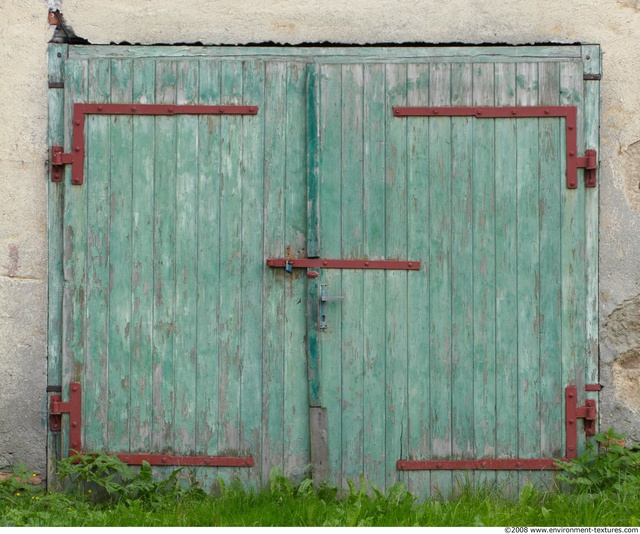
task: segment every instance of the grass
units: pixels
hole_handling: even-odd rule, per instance
[[[135,497],[95,502],[91,493],[46,493],[41,490],[22,490],[3,495],[0,505],[0,525],[5,526],[500,526],[637,526],[640,518],[640,485],[601,491],[572,493],[540,491],[526,485],[518,498],[507,499],[488,489],[476,491],[466,488],[453,500],[436,500],[420,503],[400,485],[395,485],[387,495],[353,489],[344,498],[337,498],[335,489],[325,488],[315,492],[307,481],[296,487],[285,479],[275,475],[269,488],[259,492],[245,490],[238,484],[224,489],[218,497],[186,489],[182,495],[163,494],[153,501]]]
[[[50,493],[27,483],[32,475],[23,466],[17,469],[13,477],[0,481],[0,526],[535,526],[638,526],[640,522],[640,452],[627,450],[617,444],[607,445],[613,433],[596,435],[605,452],[598,454],[593,447],[566,468],[558,477],[558,486],[552,491],[539,490],[525,484],[518,497],[504,497],[497,488],[472,489],[464,486],[455,498],[420,501],[396,483],[385,495],[362,479],[358,488],[353,484],[340,496],[336,488],[326,487],[314,490],[309,479],[296,486],[274,469],[268,487],[261,491],[246,490],[238,482],[226,487],[221,481],[219,495],[207,495],[195,485],[180,480],[182,473],[177,471],[168,480],[154,481],[148,464],[136,472],[113,457],[101,454],[60,462],[58,474],[67,484],[67,491]]]

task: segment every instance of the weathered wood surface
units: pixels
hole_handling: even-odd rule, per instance
[[[144,58],[136,48],[72,47],[73,59],[65,60],[65,126],[52,119],[50,136],[69,145],[74,101],[259,105],[257,116],[87,117],[85,185],[52,187],[51,203],[64,202],[59,214],[50,210],[51,244],[61,242],[64,254],[52,252],[50,285],[64,306],[51,305],[49,382],[80,380],[84,387],[84,448],[123,452],[253,456],[255,468],[198,468],[193,471],[210,488],[218,475],[263,484],[274,464],[300,479],[311,459],[310,407],[326,410],[327,479],[341,486],[363,474],[380,490],[402,480],[417,494],[454,491],[459,472],[396,472],[397,459],[549,457],[564,455],[563,390],[580,364],[592,382],[597,372],[597,190],[564,188],[565,138],[563,119],[394,118],[393,105],[578,105],[579,129],[590,146],[597,148],[597,83],[583,88],[580,47],[550,47],[544,62],[540,48],[432,49],[419,56],[415,50],[320,50],[312,61],[309,50],[259,49],[195,49],[190,57],[171,48],[152,48]],[[322,271],[316,280],[264,266],[265,257],[307,257],[415,259],[424,262],[420,272]],[[317,308],[320,284],[345,300],[327,303],[329,328],[320,332],[307,307]],[[489,472],[475,475],[475,481],[515,484],[538,476]],[[599,69],[599,51],[589,49],[588,69]],[[52,95],[51,112],[62,107],[62,100]]]

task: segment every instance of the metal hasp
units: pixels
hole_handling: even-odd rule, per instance
[[[280,267],[285,268],[289,273],[292,268],[312,268],[335,269],[366,269],[389,270],[420,270],[421,266],[421,261],[372,260],[325,259],[317,258],[270,258],[266,260],[267,267],[275,268]]]
[[[338,301],[343,301],[345,297],[341,296],[329,296],[326,294],[327,284],[321,284],[320,297],[320,308],[319,329],[325,329],[328,327],[327,322],[327,302]]]
[[[69,402],[62,402],[62,395],[51,395],[49,406],[49,431],[58,432],[62,430],[62,414],[68,413],[70,422],[69,443],[69,456],[90,454],[82,450],[82,391],[80,382],[71,382],[69,389]],[[163,454],[133,453],[115,453],[121,461],[130,465],[141,465],[144,460],[151,465],[164,466],[200,466],[223,467],[251,467],[255,464],[251,457],[203,456],[178,456]]]
[[[51,153],[51,181],[56,182],[62,181],[64,164],[72,164],[72,185],[83,185],[84,177],[84,167],[85,145],[84,128],[86,115],[131,115],[150,116],[193,115],[257,115],[259,106],[221,105],[212,106],[186,105],[129,104],[78,104],[74,105],[73,119],[72,151],[64,154],[62,146],[53,146]]]
[[[584,419],[584,426],[586,437],[595,435],[597,415],[596,401],[592,399],[587,399],[584,406],[577,407],[577,388],[573,385],[565,387],[565,414],[566,444],[565,457],[560,459],[548,458],[522,458],[463,460],[398,460],[396,466],[397,470],[409,471],[414,470],[558,470],[557,461],[569,461],[577,457],[578,440],[577,419]],[[600,391],[599,384],[589,384],[585,386],[585,391]]]
[[[487,118],[539,118],[556,117],[565,118],[566,138],[566,186],[570,189],[577,189],[577,168],[585,168],[585,187],[596,187],[597,152],[591,149],[585,151],[585,157],[579,157],[577,149],[577,106],[527,106],[505,107],[401,107],[393,106],[393,113],[394,117],[441,117],[472,116],[480,119]]]

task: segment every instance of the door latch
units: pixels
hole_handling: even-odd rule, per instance
[[[327,296],[327,284],[321,284],[320,297],[320,316],[319,329],[325,329],[328,327],[327,322],[327,302],[338,301],[343,301],[345,296]]]

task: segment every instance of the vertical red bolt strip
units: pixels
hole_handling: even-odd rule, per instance
[[[81,432],[82,424],[82,399],[81,386],[79,382],[73,382],[70,384],[69,395],[69,417],[70,427],[69,438],[70,442],[69,453],[70,456],[78,454],[82,451],[82,436]]]
[[[566,438],[566,459],[569,460],[576,458],[578,454],[577,453],[577,390],[576,386],[567,386],[565,389],[565,416]]]

